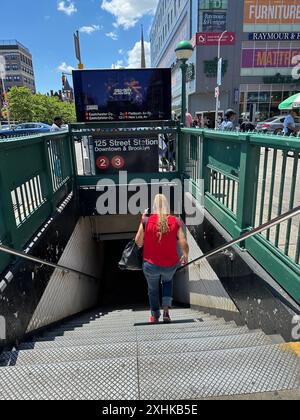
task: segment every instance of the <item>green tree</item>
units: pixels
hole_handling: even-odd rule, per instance
[[[33,117],[32,97],[33,97],[32,93],[29,88],[23,87],[12,87],[8,95],[9,108],[10,112],[11,120],[20,122],[31,121]]]
[[[20,87],[22,88],[14,87],[10,90],[8,97],[9,107],[12,120],[22,122],[42,122],[52,124],[55,117],[59,116],[63,118],[64,122],[68,124],[76,121],[75,105],[67,102],[61,102],[57,96],[51,97],[47,95],[39,94],[32,94],[29,88]]]

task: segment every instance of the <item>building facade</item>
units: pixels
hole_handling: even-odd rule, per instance
[[[192,40],[196,48],[191,62],[187,86],[189,110],[193,113],[200,112],[213,113],[216,105],[215,90],[217,83],[217,73],[218,39],[223,32],[227,31],[221,44],[221,55],[223,59],[222,74],[222,85],[220,89],[220,108],[223,112],[228,108],[234,108],[241,114],[247,114],[254,109],[258,118],[263,119],[279,113],[278,106],[280,102],[300,89],[300,76],[298,72],[300,68],[300,0],[194,0],[168,1],[160,0],[151,32],[151,48],[152,66],[157,67],[172,67],[173,101],[173,110],[180,110],[181,75],[177,65],[174,51],[177,43],[184,39]]]
[[[36,91],[35,79],[32,58],[30,51],[20,43],[16,40],[0,41],[0,56],[4,57],[6,64],[6,72],[4,80],[6,90],[9,91],[13,86],[22,87],[28,87],[34,94]],[[0,85],[0,93],[2,93],[2,82]]]

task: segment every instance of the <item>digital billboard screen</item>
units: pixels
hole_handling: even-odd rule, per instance
[[[78,122],[95,122],[136,121],[171,120],[171,69],[121,69],[119,70],[89,70],[73,71],[74,90],[77,116]]]

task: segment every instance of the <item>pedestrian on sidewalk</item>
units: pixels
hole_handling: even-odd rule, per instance
[[[226,131],[233,131],[234,129],[234,122],[236,118],[236,114],[237,115],[235,111],[231,109],[228,109],[225,114],[225,118],[221,126],[221,130]]]
[[[61,117],[56,117],[55,119],[54,117],[53,125],[51,127],[50,131],[53,132],[58,132],[64,130],[62,129],[63,123],[63,121]]]

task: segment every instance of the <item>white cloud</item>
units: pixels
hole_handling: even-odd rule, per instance
[[[133,48],[125,54],[127,63],[124,62],[124,60],[119,60],[115,63],[111,67],[116,69],[121,67],[132,68],[140,68],[141,66],[141,42],[137,42]],[[148,67],[150,64],[150,42],[145,42],[145,45],[146,63]]]
[[[70,0],[65,0],[67,1],[59,1],[58,4],[57,10],[64,13],[69,16],[77,12],[77,9],[74,2]]]
[[[141,42],[137,42],[133,48],[132,50],[128,51],[128,68],[140,68],[141,66]],[[150,64],[150,42],[145,42],[145,47],[146,63],[148,67]]]
[[[149,14],[153,14],[158,4],[158,0],[102,0],[102,9],[110,13],[115,16],[116,20],[114,24],[115,27],[122,26],[125,30],[135,26],[138,21],[145,15]]]
[[[112,39],[112,40],[116,41],[118,40],[118,36],[116,32],[108,32],[110,33],[106,33],[106,35],[107,37]]]
[[[92,25],[90,26],[84,26],[79,29],[79,32],[89,34],[89,35],[97,31],[99,31],[104,28],[97,25]]]
[[[75,70],[75,68],[69,65],[68,66],[66,62],[64,62],[58,67],[58,71],[62,72],[63,73],[72,73],[72,70]]]
[[[124,68],[124,61],[122,60],[118,60],[116,63],[112,64],[111,68],[113,69],[117,69]]]

